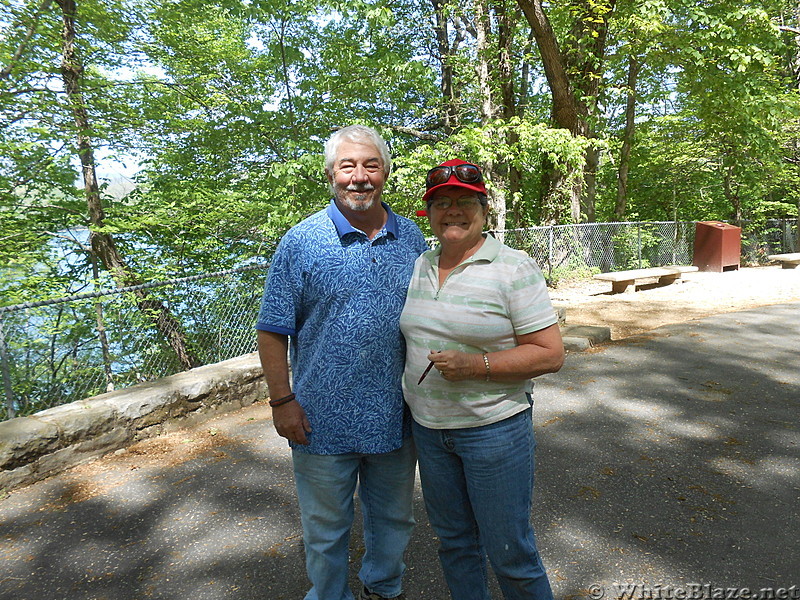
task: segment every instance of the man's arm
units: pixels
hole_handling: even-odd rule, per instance
[[[270,398],[275,400],[285,397],[292,392],[289,379],[288,350],[288,336],[276,333],[264,331],[258,331],[258,347],[259,357],[269,390]],[[273,420],[277,433],[293,442],[305,445],[309,443],[305,435],[311,431],[310,424],[301,405],[296,400],[272,408]]]

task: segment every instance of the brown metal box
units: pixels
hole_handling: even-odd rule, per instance
[[[696,223],[693,259],[693,265],[697,266],[700,271],[709,271],[720,272],[739,269],[741,253],[741,229],[733,225],[717,221],[701,221]]]

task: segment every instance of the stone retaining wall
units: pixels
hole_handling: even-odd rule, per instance
[[[0,422],[0,491],[31,483],[129,445],[135,441],[199,422],[221,413],[247,406],[268,396],[257,352],[229,360],[39,412],[33,415]]]

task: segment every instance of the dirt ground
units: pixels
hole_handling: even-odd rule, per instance
[[[549,291],[554,304],[566,307],[566,324],[610,326],[612,339],[616,340],[645,332],[664,325],[683,322],[721,313],[732,312],[765,305],[800,302],[800,268],[782,270],[780,266],[742,267],[741,269],[722,273],[698,272],[684,274],[682,279],[671,285],[659,286],[644,281],[637,292],[631,293],[611,294],[611,283],[588,278],[560,283]]]

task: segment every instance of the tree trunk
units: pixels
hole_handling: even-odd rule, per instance
[[[529,91],[531,76],[531,68],[529,60],[525,59],[522,64],[521,71],[519,96],[517,102],[517,114],[521,117],[527,109],[529,98],[528,89]],[[535,36],[531,29],[525,48],[521,54],[526,57],[531,55],[533,47],[535,43]]]
[[[98,298],[95,302],[95,314],[97,327],[96,328],[99,337],[103,359],[103,363],[106,386],[106,392],[114,391],[114,380],[112,366],[112,359],[109,345],[106,333],[102,301]],[[93,253],[91,257],[93,279],[98,282],[99,276],[99,272],[96,257]]]
[[[569,183],[569,176],[550,162],[546,155],[543,159],[543,168],[541,178],[542,189],[545,190],[540,202],[540,224],[548,226],[560,224],[568,220],[565,213],[568,209],[572,215],[575,196],[572,192],[572,187]],[[577,222],[574,218],[572,222]]]
[[[485,161],[482,165],[485,172],[493,173],[492,183],[494,184],[493,189],[489,195],[489,212],[486,225],[487,229],[495,231],[505,231],[506,227],[507,205],[507,184],[503,175],[499,173],[493,161]]]
[[[791,69],[795,86],[800,92],[800,34],[796,33],[794,38],[795,42],[795,47],[794,52],[791,58]],[[795,32],[800,31],[800,3],[797,3],[793,8],[793,28]]]
[[[482,122],[486,127],[497,117],[499,109],[493,97],[492,80],[493,72],[489,63],[491,28],[489,11],[485,0],[476,0],[473,5],[475,13],[475,23],[477,47],[479,90],[481,101],[481,116]],[[493,161],[485,161],[482,165],[485,173],[490,173],[493,185],[489,195],[489,213],[487,221],[487,228],[496,231],[504,231],[506,226],[506,201],[507,183],[502,174],[503,169],[498,170]]]
[[[514,67],[512,61],[512,48],[515,24],[521,16],[518,7],[512,11],[509,2],[505,1],[495,3],[498,26],[498,44],[497,71],[496,77],[500,85],[502,118],[507,122],[518,114],[518,110],[514,85]],[[512,164],[506,164],[504,171],[507,181],[506,216],[507,221],[509,207],[513,216],[515,228],[524,226],[519,204],[522,185],[522,175],[517,167]],[[515,129],[509,128],[506,138],[506,142],[509,148],[514,148],[520,139]]]
[[[636,90],[638,79],[638,74],[641,66],[636,56],[632,55],[629,58],[629,64],[627,82],[627,95],[625,115],[625,125],[617,177],[618,181],[617,194],[614,215],[615,221],[624,221],[626,212],[628,180],[630,156],[635,128]]]
[[[734,185],[733,165],[723,165],[724,172],[723,181],[723,190],[725,196],[732,208],[732,217],[735,224],[740,225],[742,221],[742,215],[741,200],[738,191],[734,190],[735,184]]]
[[[96,173],[92,142],[90,135],[90,120],[80,85],[83,69],[83,65],[76,52],[76,32],[75,25],[77,8],[75,0],[56,0],[62,12],[62,76],[77,132],[77,143],[91,228],[90,241],[92,251],[110,272],[119,287],[135,286],[142,283],[130,270],[115,245],[113,237],[109,234],[96,231],[104,226],[104,213]],[[167,307],[159,301],[148,298],[145,290],[136,291],[137,306],[154,324],[170,345],[184,370],[201,364],[188,349],[179,324]]]
[[[597,101],[603,74],[603,68],[608,31],[608,21],[614,9],[616,0],[600,0],[591,2],[573,2],[572,5],[577,13],[572,27],[571,44],[566,50],[566,61],[569,72],[574,73],[573,87],[580,95],[580,103],[584,105],[582,113],[588,116],[597,116]],[[584,170],[584,186],[581,198],[581,210],[589,222],[595,222],[596,177],[600,156],[599,149],[592,145],[587,148]],[[591,119],[586,119],[583,135],[588,138],[595,138],[595,133],[591,124]]]
[[[10,368],[10,357],[7,348],[3,327],[2,314],[0,314],[0,372],[2,376],[3,387],[7,417],[9,419],[16,417],[16,409],[13,389]]]
[[[552,116],[555,123],[560,127],[567,129],[574,135],[581,134],[580,117],[581,107],[575,98],[572,86],[566,71],[566,66],[554,32],[540,0],[518,0],[519,5],[523,12],[533,32],[541,55],[546,78],[551,92],[552,100]]]
[[[573,136],[591,137],[588,115],[596,110],[596,99],[601,78],[608,28],[608,20],[614,9],[615,0],[583,4],[578,7],[583,14],[579,14],[573,27],[573,37],[576,41],[568,53],[564,53],[559,45],[544,9],[541,0],[517,0],[532,30],[542,58],[545,74],[552,96],[552,120],[557,127],[568,129]],[[587,215],[594,215],[594,188],[591,184],[584,198],[584,178],[571,173],[548,173],[542,179],[547,185],[542,203],[543,221],[552,222],[556,214],[552,212],[561,196],[567,197],[572,221],[577,222],[581,220],[581,202]],[[596,151],[589,149],[587,156],[587,172],[593,177],[599,156]],[[556,168],[545,159],[544,168],[552,171]],[[553,185],[566,186],[557,194]]]
[[[497,107],[492,95],[490,68],[488,58],[490,50],[491,25],[488,11],[485,0],[474,0],[473,5],[475,13],[475,22],[477,49],[477,65],[479,92],[481,100],[481,114],[482,122],[485,126],[497,116]]]
[[[596,213],[595,209],[596,203],[597,172],[600,160],[600,151],[597,146],[593,145],[587,148],[585,155],[584,176],[584,183],[581,198],[581,216],[585,218],[586,222],[592,223],[596,221]]]
[[[452,49],[450,44],[448,23],[444,8],[444,3],[440,0],[432,0],[436,22],[434,29],[441,68],[441,79],[440,86],[444,108],[443,112],[444,118],[443,128],[446,136],[452,134],[458,127],[459,120],[458,111],[458,93],[453,83]],[[457,36],[453,43],[456,48],[460,43],[461,39]]]
[[[800,34],[795,35],[795,46],[794,53],[792,57],[792,71],[794,79],[794,83],[797,90],[800,91]],[[800,197],[797,198],[797,228],[796,245],[795,250],[800,252]],[[794,25],[796,30],[800,32],[800,1],[793,8]],[[795,148],[798,145],[796,141]]]
[[[533,32],[541,57],[552,100],[551,118],[555,126],[569,130],[572,135],[584,135],[586,128],[585,107],[577,101],[572,84],[568,76],[564,59],[554,32],[540,0],[517,0]],[[562,221],[565,202],[569,208],[572,222],[580,222],[580,185],[573,184],[574,174],[562,172],[546,156],[543,160],[543,194],[541,200],[541,224],[554,224]]]
[[[500,88],[502,115],[505,120],[511,120],[517,113],[514,84],[514,67],[512,61],[512,49],[515,23],[520,17],[518,9],[512,15],[506,2],[495,2],[495,12],[497,16],[497,24],[498,54],[496,63],[497,67],[497,79]]]
[[[287,60],[286,52],[285,37],[286,29],[288,24],[286,18],[281,18],[280,25],[277,29],[278,41],[280,49],[281,67],[286,98],[286,102],[288,107],[289,118],[293,134],[296,140],[300,138],[297,121],[294,96],[292,88],[292,78]],[[298,148],[295,146],[293,150],[294,158],[298,159]]]

